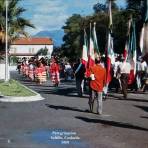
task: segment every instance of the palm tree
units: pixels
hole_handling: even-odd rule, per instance
[[[23,8],[18,6],[18,2],[21,0],[0,0],[0,51],[5,50],[5,46],[7,50],[5,51],[8,51],[10,45],[13,41],[21,36],[25,36],[27,37],[29,35],[25,30],[26,27],[30,27],[35,28],[33,24],[31,24],[29,20],[24,19],[21,15],[24,11],[27,11]],[[5,81],[7,82],[9,80],[8,75],[9,75],[8,66],[8,54],[6,54],[5,58]],[[6,8],[8,8],[7,15],[7,20],[6,19]],[[7,26],[7,38],[6,37],[6,27]],[[6,6],[7,2],[9,4]],[[6,26],[6,22],[7,21],[8,26],[7,24]],[[7,40],[7,44],[6,42],[6,38]]]
[[[21,0],[9,0],[8,7],[8,38],[8,44],[10,45],[12,41],[13,41],[23,35],[23,36],[28,37],[29,35],[25,30],[26,27],[30,27],[35,28],[33,24],[28,20],[22,17],[21,16],[22,13],[26,11],[24,8],[18,6],[18,2]],[[6,8],[5,10],[6,4],[6,0],[0,0],[0,43],[5,43],[6,29],[6,24],[5,26],[6,18]]]

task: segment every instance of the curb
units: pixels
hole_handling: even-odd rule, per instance
[[[0,102],[19,102],[17,103],[22,102],[30,102],[43,100],[46,98],[43,98],[40,94],[33,90],[27,87],[21,83],[19,81],[20,85],[21,85],[25,88],[34,93],[35,94],[37,95],[31,96],[6,96],[0,95]]]
[[[37,96],[32,96],[18,97],[5,96],[1,96],[0,101],[1,102],[19,102],[17,103],[22,102],[30,102],[43,100],[46,99],[40,96],[42,95],[35,95]]]

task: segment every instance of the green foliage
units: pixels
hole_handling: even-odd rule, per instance
[[[15,56],[12,56],[10,59],[10,63],[16,64],[17,63],[19,58]]]
[[[128,27],[129,13],[128,15],[127,11],[123,10],[115,13],[114,12],[113,19],[113,29],[114,45],[114,51],[117,53],[122,53],[125,47],[125,43],[127,38]]]
[[[111,0],[106,0],[106,3],[104,4],[99,3],[99,2],[96,4],[94,4],[93,9],[95,13],[106,12],[108,12],[108,8],[109,2]],[[118,10],[118,6],[116,5],[115,0],[112,0],[112,4],[111,2],[112,6],[111,6],[113,11]]]
[[[105,6],[104,4],[96,3],[93,8],[95,13],[90,16],[87,16],[83,17],[78,14],[75,14],[69,18],[67,20],[65,24],[63,27],[65,34],[64,38],[63,39],[64,43],[61,50],[62,50],[61,54],[62,54],[70,59],[76,59],[77,57],[81,57],[82,50],[83,44],[83,29],[85,28],[86,32],[88,36],[89,37],[90,31],[90,21],[93,25],[93,22],[96,22],[96,31],[99,48],[101,53],[104,53],[107,45],[108,26],[109,22],[108,9],[108,4],[110,0],[106,0]],[[112,35],[114,39],[114,51],[117,53],[122,53],[125,47],[125,43],[127,38],[128,26],[128,20],[132,17],[136,22],[137,35],[138,35],[141,29],[141,22],[143,15],[142,11],[140,10],[143,10],[144,4],[142,6],[141,0],[137,1],[138,0],[127,0],[127,7],[124,9],[119,9],[116,4],[116,0],[112,0],[112,8],[113,28],[113,33]]]
[[[41,48],[37,53],[36,55],[39,56],[39,55],[46,56],[48,52],[48,50],[45,46],[45,48]]]
[[[63,51],[63,54],[68,57],[72,59],[74,59],[78,57],[80,57],[82,49],[82,40],[81,42],[82,36],[81,37],[82,33],[82,27],[81,27],[83,23],[83,19],[80,15],[76,14],[74,14],[74,15],[67,19],[65,26],[63,26],[63,27],[65,34],[63,38],[64,43],[65,42],[62,47]]]
[[[61,57],[62,51],[60,47],[54,47],[52,54],[52,56],[53,56],[56,57],[54,56]]]
[[[139,11],[141,7],[141,1],[144,1],[142,0],[126,0],[127,5],[127,9],[136,10],[134,11]]]

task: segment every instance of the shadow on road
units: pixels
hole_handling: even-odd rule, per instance
[[[148,102],[148,100],[144,99],[140,99],[128,98],[127,96],[127,99],[124,99],[123,96],[116,96],[112,94],[108,94],[108,96],[116,100],[126,101],[130,101],[141,102]]]
[[[99,123],[103,125],[106,125],[111,126],[124,128],[133,129],[137,130],[148,131],[148,129],[146,128],[141,127],[127,123],[120,122],[116,121],[112,121],[100,119],[94,119],[78,116],[74,117],[77,119],[79,119],[86,122],[93,123]]]
[[[56,110],[61,109],[62,110],[66,110],[73,111],[82,112],[89,113],[89,110],[82,110],[74,107],[60,106],[59,105],[57,106],[55,105],[45,104],[47,107],[52,108]]]
[[[148,112],[148,106],[144,106],[134,105],[134,106],[143,110],[146,112]]]
[[[143,118],[148,119],[148,117],[144,116],[141,116],[141,118]]]
[[[77,92],[75,86],[75,82],[73,81],[62,81],[60,85],[58,86],[60,87],[54,87],[49,81],[45,83],[41,84],[41,85],[31,81],[27,78],[26,77],[22,77],[21,80],[18,79],[21,83],[25,85],[31,89],[32,89],[41,94],[54,94],[62,96],[73,97],[80,97],[77,94]],[[66,88],[65,86],[66,83]],[[84,96],[83,98],[85,98]]]
[[[46,85],[48,84],[44,84],[40,85],[33,82],[29,82],[24,80],[20,82],[22,83],[28,87],[32,89],[41,94],[54,94],[62,96],[73,97],[79,97],[77,94],[76,88],[73,86],[64,87],[62,83],[59,87],[55,87],[50,84]],[[83,98],[85,98],[84,96]]]

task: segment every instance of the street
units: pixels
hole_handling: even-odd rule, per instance
[[[86,94],[82,97],[77,97],[74,81],[68,81],[66,82],[62,81],[59,87],[53,87],[50,81],[49,81],[42,85],[38,85],[34,82],[32,82],[21,75],[17,74],[14,70],[11,74],[11,77],[20,81],[21,83],[40,94],[45,98],[44,100],[31,102],[22,102],[18,103],[0,102],[0,148],[60,148],[58,147],[69,148],[148,148],[148,92],[144,93],[133,92],[129,92],[127,99],[123,99],[123,95],[120,93],[117,94],[112,92],[109,94],[106,101],[103,101],[103,115],[99,115],[95,113],[90,113],[88,103],[88,95]]]

